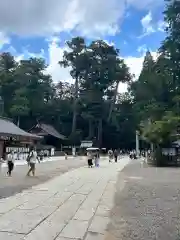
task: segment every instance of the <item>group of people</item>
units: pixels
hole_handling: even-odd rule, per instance
[[[90,151],[87,151],[87,157],[88,167],[91,168],[92,168],[94,164],[96,166],[94,167],[99,167],[99,162],[100,158],[99,149],[94,149]]]
[[[130,159],[137,159],[137,154],[135,150],[131,151],[130,151],[129,155]]]
[[[117,162],[119,153],[118,150],[115,149],[114,152],[111,148],[108,152],[109,162],[112,162],[113,160],[114,159],[117,164]]]
[[[94,164],[96,166],[94,167],[99,167],[100,156],[100,152],[98,148],[88,148],[87,151],[87,159],[88,167],[91,168],[92,168]],[[114,161],[112,160],[114,159],[117,164],[117,162],[119,153],[118,150],[115,149],[114,152],[111,148],[108,152],[109,163],[110,162]]]
[[[33,176],[35,176],[36,164],[37,160],[40,164],[40,161],[38,157],[37,152],[35,148],[31,148],[31,149],[27,157],[27,163],[29,167],[27,174],[27,176],[30,176],[31,172]],[[6,159],[1,158],[0,161],[0,169],[2,165],[5,162],[7,162],[7,165],[8,169],[7,174],[9,177],[11,176],[14,169],[14,164],[16,159],[15,154],[15,152],[14,151],[10,151],[12,152],[8,153],[6,157],[4,158]]]

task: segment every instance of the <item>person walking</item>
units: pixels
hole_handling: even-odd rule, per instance
[[[93,156],[91,152],[87,152],[87,159],[88,167],[91,168],[93,167]]]
[[[0,159],[0,174],[2,170],[2,165],[4,162],[4,160],[2,156]]]
[[[99,151],[98,149],[95,155],[95,166],[98,167],[99,167],[99,163],[100,157]]]
[[[109,162],[110,164],[112,162],[113,156],[113,152],[111,148],[108,152]]]
[[[115,148],[114,153],[115,162],[117,163],[118,156],[118,152]]]
[[[38,158],[36,150],[34,148],[30,151],[29,158],[29,164],[30,168],[27,174],[27,176],[30,176],[31,171],[32,173],[32,175],[35,176],[36,165],[37,159],[40,164],[40,160]]]
[[[8,169],[7,174],[10,178],[12,174],[12,172],[14,168],[15,155],[13,151],[11,152],[7,155],[7,161]]]
[[[66,152],[64,153],[65,159],[66,161],[68,158],[68,156]]]

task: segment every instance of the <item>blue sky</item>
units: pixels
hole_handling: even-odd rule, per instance
[[[65,81],[72,81],[69,76],[68,69],[61,69],[57,63],[62,57],[65,47],[65,41],[75,36],[80,35],[85,37],[88,41],[100,38],[106,40],[108,43],[113,44],[120,49],[120,55],[124,58],[132,73],[138,76],[141,69],[144,53],[148,49],[150,49],[154,57],[160,45],[165,36],[164,29],[164,24],[162,12],[164,8],[164,0],[113,0],[109,1],[101,0],[19,0],[7,0],[0,2],[0,52],[9,51],[16,56],[17,60],[33,56],[44,57],[48,64],[47,72],[51,74],[54,81],[64,80]],[[123,86],[120,86],[120,91],[123,91]]]

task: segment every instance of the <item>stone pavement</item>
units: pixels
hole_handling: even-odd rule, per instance
[[[26,162],[26,165],[16,166],[15,167],[11,177],[9,178],[7,175],[7,166],[6,168],[2,168],[0,172],[0,199],[9,197],[13,195],[21,192],[36,185],[44,183],[53,178],[61,175],[73,169],[74,169],[85,166],[86,165],[86,161],[82,159],[78,158],[74,159],[62,160],[64,159],[48,162],[50,161],[44,162],[44,161],[39,164],[39,162],[36,166],[36,176],[35,178],[31,177],[27,177],[26,174],[28,170],[28,166]]]
[[[47,157],[43,158],[42,163],[57,161],[61,161],[65,160],[65,156],[54,156],[50,157]],[[67,160],[85,160],[86,157],[85,156],[81,156],[73,157],[72,155],[68,155]],[[25,160],[16,160],[14,164],[16,165],[14,166],[18,166],[27,165],[27,161]],[[2,168],[7,167],[7,163],[5,161],[2,165]]]
[[[0,200],[0,239],[13,240],[69,240],[75,239],[92,240],[104,240],[106,237],[106,228],[110,220],[109,215],[114,203],[115,186],[116,184],[118,174],[130,160],[124,157],[120,159],[118,163],[109,164],[106,160],[102,162],[100,168],[89,169],[88,167],[82,167],[66,173],[40,185],[35,186],[31,189],[27,190],[8,198]]]
[[[111,212],[111,221],[107,228],[108,236],[105,240],[176,240],[180,240],[180,168],[167,167],[161,168],[152,167],[145,164],[138,160],[132,160],[130,164],[123,169],[119,174],[116,186],[116,191],[114,199],[114,206]]]

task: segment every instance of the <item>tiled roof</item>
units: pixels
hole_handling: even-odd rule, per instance
[[[45,132],[49,134],[50,135],[51,135],[59,139],[64,140],[66,139],[66,137],[58,132],[53,126],[47,124],[41,123],[39,123],[38,126],[40,128]]]
[[[17,126],[11,121],[9,119],[3,118],[0,117],[0,135],[11,136],[20,136],[34,138],[39,138],[39,136],[32,134],[29,133],[21,129]]]

